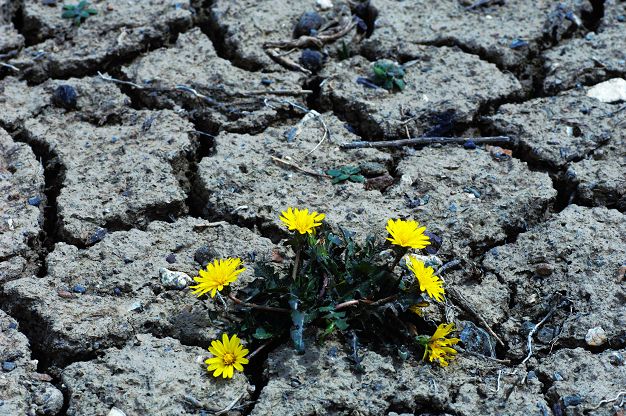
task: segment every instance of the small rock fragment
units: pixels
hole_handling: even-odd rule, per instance
[[[604,344],[607,340],[607,336],[605,330],[600,326],[589,329],[585,337],[586,343],[590,346],[599,346]]]
[[[332,1],[330,0],[316,0],[316,4],[319,9],[324,10],[332,9],[333,5]]]
[[[41,198],[39,196],[36,196],[28,198],[28,204],[32,206],[39,206],[41,202]]]
[[[45,384],[36,390],[34,397],[35,403],[39,406],[37,414],[50,415],[56,415],[60,413],[64,405],[64,397],[61,391],[49,384]]]
[[[198,263],[204,267],[215,258],[219,255],[212,249],[207,246],[202,246],[195,251],[194,256],[194,260]]]
[[[311,31],[317,31],[321,27],[323,23],[323,19],[318,13],[314,12],[306,12],[301,15],[299,20],[294,29],[294,37],[297,38],[301,36],[307,36],[311,35]]]
[[[170,264],[176,263],[176,258],[175,254],[171,253],[166,257],[166,261]]]
[[[545,263],[541,263],[537,265],[535,270],[536,272],[539,276],[543,276],[545,277],[551,275],[554,269],[550,264]]]
[[[78,284],[76,284],[72,289],[73,292],[83,294],[87,291],[86,290],[85,286]]]
[[[107,416],[126,416],[126,414],[121,410],[116,407],[112,407],[110,411]]]
[[[77,93],[73,86],[67,85],[61,85],[57,87],[53,93],[52,99],[52,103],[56,106],[70,110],[75,109],[77,104]]]
[[[171,289],[176,289],[180,290],[185,288],[192,280],[190,276],[183,272],[176,271],[172,271],[165,268],[160,268],[159,273],[161,282],[166,288]]]
[[[316,50],[307,48],[303,50],[299,59],[300,64],[305,68],[313,72],[317,72],[323,67],[324,57],[322,53]]]
[[[597,99],[602,102],[607,103],[613,103],[621,101],[626,101],[626,80],[619,78],[614,78],[607,81],[597,84],[588,90],[586,96]]]
[[[17,368],[17,364],[15,362],[9,361],[4,361],[2,364],[2,370],[6,372],[8,372],[12,371]]]

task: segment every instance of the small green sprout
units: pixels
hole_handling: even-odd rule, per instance
[[[62,18],[73,19],[73,25],[79,26],[84,21],[91,15],[97,14],[97,9],[89,8],[90,4],[87,0],[82,0],[76,5],[64,5],[63,8]]]
[[[379,60],[373,64],[372,69],[373,76],[372,80],[374,84],[391,91],[395,88],[401,91],[405,88],[406,84],[403,79],[405,72],[402,66],[388,60]]]
[[[359,183],[363,183],[365,180],[364,176],[360,175],[360,168],[353,166],[344,166],[339,168],[326,171],[326,174],[330,176],[333,184],[336,184],[347,180],[352,182]]]

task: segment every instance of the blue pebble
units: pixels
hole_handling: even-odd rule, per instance
[[[463,147],[466,149],[476,149],[477,146],[476,145],[473,141],[469,140],[463,144]]]
[[[113,291],[116,296],[120,296],[122,293],[120,289],[120,288],[115,287]]]
[[[2,363],[2,367],[3,371],[8,372],[12,371],[17,368],[17,364],[14,362],[8,361],[6,361]]]
[[[17,324],[13,322],[11,322],[8,326],[9,329],[17,329]]]
[[[76,293],[78,293],[82,294],[86,292],[86,288],[83,286],[79,284],[75,284],[72,290]]]
[[[41,199],[39,196],[36,196],[28,198],[28,203],[29,205],[38,207],[40,204],[42,200]]]
[[[261,84],[267,86],[271,85],[272,84],[272,80],[268,78],[262,78],[261,80]]]
[[[528,42],[525,41],[521,39],[514,39],[509,46],[512,49],[517,49],[528,46]]]

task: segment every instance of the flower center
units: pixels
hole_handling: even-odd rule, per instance
[[[226,353],[222,358],[224,364],[227,365],[232,365],[236,360],[234,354],[230,353]]]

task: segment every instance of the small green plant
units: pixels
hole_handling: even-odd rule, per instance
[[[73,19],[73,24],[76,26],[80,26],[81,23],[86,20],[89,16],[97,14],[97,10],[88,7],[91,5],[88,1],[82,0],[78,4],[74,5],[64,5],[63,7],[62,18]]]
[[[373,75],[372,82],[377,85],[390,91],[396,88],[401,91],[405,88],[406,84],[403,78],[405,74],[404,68],[396,63],[388,60],[379,60],[372,65],[372,71]]]
[[[338,57],[340,61],[349,59],[351,55],[350,47],[348,45],[345,41],[342,41],[341,44],[340,48],[338,50]]]
[[[333,184],[336,184],[345,181],[349,181],[357,183],[363,183],[365,180],[364,176],[360,175],[360,168],[353,166],[344,166],[339,168],[326,171],[326,174],[330,176]]]
[[[222,341],[214,340],[209,348],[214,357],[207,360],[208,368],[215,377],[232,378],[234,370],[242,371],[243,367],[263,346],[248,356],[248,350],[241,345],[237,333],[249,340],[282,340],[289,338],[297,351],[303,353],[306,349],[304,332],[306,328],[317,327],[319,339],[339,331],[350,344],[355,370],[363,369],[358,351],[358,337],[408,357],[405,345],[414,345],[413,349],[420,349],[422,358],[446,367],[458,352],[453,347],[460,339],[447,337],[456,329],[453,323],[441,324],[432,332],[431,318],[426,319],[424,309],[432,303],[445,301],[444,282],[429,265],[422,261],[413,250],[422,250],[432,243],[424,228],[415,220],[389,219],[386,228],[390,236],[383,240],[374,236],[357,239],[355,233],[339,227],[336,231],[324,222],[325,214],[291,207],[282,212],[280,220],[291,233],[287,243],[296,255],[290,268],[276,267],[267,260],[257,259],[253,265],[255,280],[235,294],[230,286],[245,269],[240,258],[216,259],[194,278],[197,284],[190,287],[197,296],[208,294],[219,299],[227,310],[227,298],[239,307],[230,310],[237,316],[228,332],[234,336],[222,335]],[[425,329],[434,335],[419,335],[419,329]],[[404,267],[398,267],[404,258]]]

